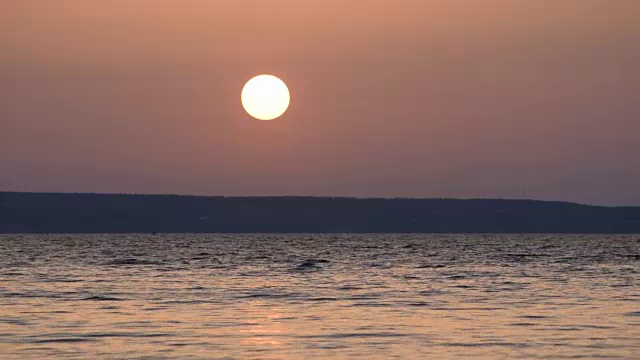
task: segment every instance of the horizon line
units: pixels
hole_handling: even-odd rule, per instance
[[[498,201],[521,202],[535,202],[565,204],[605,208],[629,208],[640,207],[640,205],[598,205],[562,200],[545,200],[526,198],[511,198],[491,197],[481,198],[473,197],[469,198],[443,197],[421,197],[393,196],[386,197],[382,196],[373,196],[369,197],[355,196],[313,195],[295,195],[291,194],[285,195],[202,195],[188,194],[166,193],[133,193],[101,192],[79,192],[57,191],[22,191],[0,190],[0,194],[4,193],[27,194],[33,194],[82,195],[125,196],[160,196],[214,198],[282,198],[326,199],[365,200],[438,200],[461,201]]]

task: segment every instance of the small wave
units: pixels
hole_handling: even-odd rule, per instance
[[[503,257],[514,257],[518,258],[523,257],[521,258],[532,257],[543,257],[548,256],[547,254],[527,253],[507,253],[503,255],[505,256]]]
[[[553,329],[557,331],[582,331],[583,329],[576,327],[554,327]]]
[[[291,298],[296,297],[295,295],[291,294],[277,294],[261,293],[257,293],[259,294],[254,294],[242,295],[235,298],[239,299],[243,299],[262,298],[273,298],[277,299],[286,298]]]
[[[53,293],[49,292],[35,293],[25,293],[13,292],[10,292],[2,294],[2,297],[6,297],[9,298],[13,297],[20,298],[39,298],[58,299],[62,299],[66,298],[63,293]]]
[[[350,305],[350,307],[388,307],[389,305],[384,303],[374,302],[358,302]]]
[[[320,263],[321,264],[325,264],[330,262],[330,261],[323,259],[307,259],[294,267],[293,270],[301,271],[310,270],[319,270],[321,267]]]
[[[442,264],[421,264],[423,265],[419,265],[415,268],[420,269],[433,269],[444,268],[448,265]]]
[[[404,337],[411,336],[410,334],[391,332],[366,332],[361,333],[341,333],[322,335],[308,335],[296,336],[299,338],[331,338],[335,339],[350,338],[376,337]]]
[[[5,272],[0,274],[2,276],[21,276],[26,275],[25,273],[17,272]]]
[[[63,338],[42,339],[30,341],[32,343],[41,343],[39,344],[48,343],[75,343],[88,342],[95,341],[97,340],[81,337],[67,337]]]
[[[598,325],[581,325],[578,327],[588,329],[615,329],[615,327],[614,326]]]
[[[96,296],[91,296],[83,299],[81,300],[96,301],[124,301],[124,299],[113,297],[102,295],[94,295]]]
[[[132,332],[104,332],[102,333],[90,333],[84,336],[91,338],[98,338],[121,337],[126,337],[143,338],[166,337],[173,335],[169,333],[154,333]]]
[[[221,264],[222,262],[217,258],[207,254],[208,255],[198,255],[190,257],[188,260],[195,261],[205,260],[208,261],[212,263]]]
[[[261,260],[267,260],[271,259],[271,257],[266,255],[249,255],[251,256],[247,256],[243,259],[246,261]]]
[[[450,275],[446,277],[446,279],[451,280],[460,280],[469,278],[469,276],[465,275]]]
[[[310,263],[311,264],[329,263],[331,261],[324,259],[306,259],[302,264]]]
[[[173,304],[174,305],[187,304],[191,305],[200,304],[205,304],[214,303],[213,301],[205,300],[168,300],[164,301],[161,301],[160,304],[165,305],[169,305]],[[166,307],[152,307],[148,308],[144,308],[143,310],[147,311],[166,310]]]
[[[418,294],[422,296],[438,296],[446,293],[445,291],[439,290],[423,290],[418,292]]]
[[[0,318],[0,323],[8,324],[13,325],[18,325],[25,326],[30,324],[25,320],[17,318]]]
[[[342,286],[337,288],[337,290],[347,291],[356,290],[361,290],[362,288],[363,287],[353,286],[345,285],[347,286]]]
[[[640,316],[640,311],[633,311],[635,312],[630,312],[623,314],[626,316],[634,317],[636,316]]]
[[[431,309],[433,310],[444,311],[490,311],[503,310],[506,308],[502,307],[435,307]]]
[[[307,301],[315,301],[320,302],[333,301],[337,301],[341,299],[330,297],[317,297],[315,298],[304,299]]]
[[[111,265],[159,265],[163,264],[161,262],[149,260],[133,258],[128,258],[124,259],[120,259],[114,260],[106,264]]]
[[[50,283],[70,283],[83,282],[83,280],[78,279],[74,279],[56,278],[52,278],[43,281],[41,282]]]
[[[348,296],[347,300],[371,300],[378,299],[381,297],[378,295],[354,295],[349,297]]]
[[[422,307],[429,306],[430,304],[426,302],[414,302],[406,304],[413,307]]]
[[[521,317],[519,318],[532,319],[547,319],[551,318],[550,316],[538,315],[523,315],[518,317]]]
[[[447,343],[441,344],[445,346],[458,347],[510,347],[521,348],[530,347],[534,345],[523,343],[519,343],[497,342],[488,342],[484,343]]]

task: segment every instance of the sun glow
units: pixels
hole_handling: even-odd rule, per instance
[[[260,75],[253,78],[246,83],[242,91],[241,96],[242,105],[247,113],[253,117],[260,120],[272,120],[278,118],[287,110],[290,102],[290,93],[285,83],[277,77],[270,75]]]

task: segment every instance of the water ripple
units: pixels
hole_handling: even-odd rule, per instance
[[[480,358],[638,358],[640,351],[636,335],[639,323],[640,236],[506,235],[223,235],[0,235],[0,350],[2,359],[83,358],[251,358]]]

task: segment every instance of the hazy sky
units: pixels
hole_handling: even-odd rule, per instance
[[[56,1],[4,0],[0,2],[0,190],[225,195],[313,195],[445,197],[494,197],[566,200],[597,204],[640,204],[640,0],[362,0],[165,0]],[[278,120],[267,122],[251,119],[240,105],[240,91],[247,80],[261,72],[276,75],[288,84],[293,99],[288,112]]]

